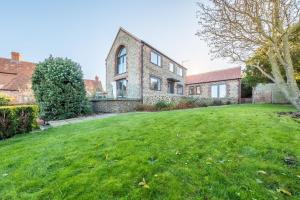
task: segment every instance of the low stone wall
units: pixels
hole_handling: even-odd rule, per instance
[[[253,89],[253,103],[268,103],[283,104],[288,103],[288,102],[284,96],[274,83],[269,83],[267,84],[259,84],[254,88]]]
[[[164,101],[168,102],[177,103],[185,96],[182,95],[162,95],[158,96],[144,96],[143,99],[143,104],[149,105],[153,105],[160,101]]]
[[[129,112],[136,111],[137,107],[137,106],[141,104],[141,101],[137,99],[103,99],[99,100],[91,100],[93,112],[96,113],[116,113]]]

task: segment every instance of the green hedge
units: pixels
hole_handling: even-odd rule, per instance
[[[37,125],[38,107],[33,105],[29,105],[31,106],[8,106],[0,107],[0,140],[2,139],[11,137],[17,134],[27,133],[28,132],[32,131],[32,129],[37,128]]]

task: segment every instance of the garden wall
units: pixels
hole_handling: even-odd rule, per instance
[[[281,92],[274,83],[270,83],[266,84],[259,84],[255,87],[253,89],[253,103],[275,103],[282,104],[289,103]]]
[[[137,107],[141,104],[141,101],[136,99],[123,99],[125,100],[119,99],[103,99],[99,100],[91,100],[93,112],[96,113],[116,113],[129,112],[136,111]]]

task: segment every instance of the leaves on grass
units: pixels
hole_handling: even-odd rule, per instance
[[[176,153],[176,155],[180,155],[181,154],[179,150],[177,150]]]
[[[293,196],[292,195],[288,190],[282,188],[278,188],[276,191],[280,193],[282,193],[289,196]]]
[[[300,178],[300,175],[297,175],[298,178]]]
[[[109,156],[108,153],[105,153],[105,160],[108,160]]]
[[[145,179],[144,177],[143,180],[141,182],[140,181],[138,185],[144,188],[149,189],[150,188]]]
[[[260,170],[256,172],[259,174],[267,175],[266,174],[268,173],[262,170]]]
[[[263,181],[259,179],[256,179],[256,182],[259,184],[263,183]]]
[[[284,163],[289,166],[295,166],[297,163],[297,161],[295,157],[293,156],[285,156],[284,159]]]

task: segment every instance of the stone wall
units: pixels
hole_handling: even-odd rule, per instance
[[[129,112],[136,111],[137,107],[137,106],[141,104],[141,102],[142,101],[133,99],[129,100],[129,99],[124,100],[104,99],[102,100],[93,100],[91,101],[92,105],[92,108],[94,113],[116,113]]]
[[[288,103],[288,102],[284,96],[274,83],[269,83],[267,84],[259,84],[255,87],[253,89],[253,103]]]
[[[226,89],[227,89],[226,93],[226,97],[224,98],[218,99],[221,100],[223,104],[224,103],[230,102],[231,103],[239,103],[240,99],[240,80],[236,79],[238,80],[230,80],[214,82],[207,83],[191,84],[186,86],[186,95],[192,97],[208,99],[212,99],[213,102],[213,98],[211,98],[211,86],[215,85],[224,84],[226,85]],[[190,86],[194,86],[195,95],[190,95],[189,92],[189,88]],[[200,94],[196,94],[196,86],[200,86]]]
[[[154,104],[160,101],[166,101],[171,102],[177,101],[184,96],[185,86],[186,69],[181,67],[176,63],[167,57],[163,55],[158,52],[157,53],[161,56],[161,66],[158,66],[150,62],[151,51],[157,52],[145,44],[143,48],[143,67],[144,65],[143,72],[144,70],[143,77],[143,104]],[[154,76],[160,78],[162,82],[161,89],[160,91],[150,90],[150,76]],[[168,79],[173,79],[179,81],[174,83],[174,94],[168,94]],[[183,94],[177,94],[177,85],[183,85]],[[176,68],[178,67],[182,68],[183,76],[176,74]],[[171,72],[169,69],[170,62],[174,64],[175,72]]]
[[[140,98],[141,96],[141,65],[141,42],[132,37],[122,30],[120,30],[113,44],[106,60],[106,88],[107,94],[109,98],[114,98],[113,91],[113,83],[118,80],[123,79],[127,79],[127,94],[128,98]],[[127,69],[125,73],[118,75],[116,73],[116,60],[119,50],[122,46],[126,48],[127,54],[126,62]]]

